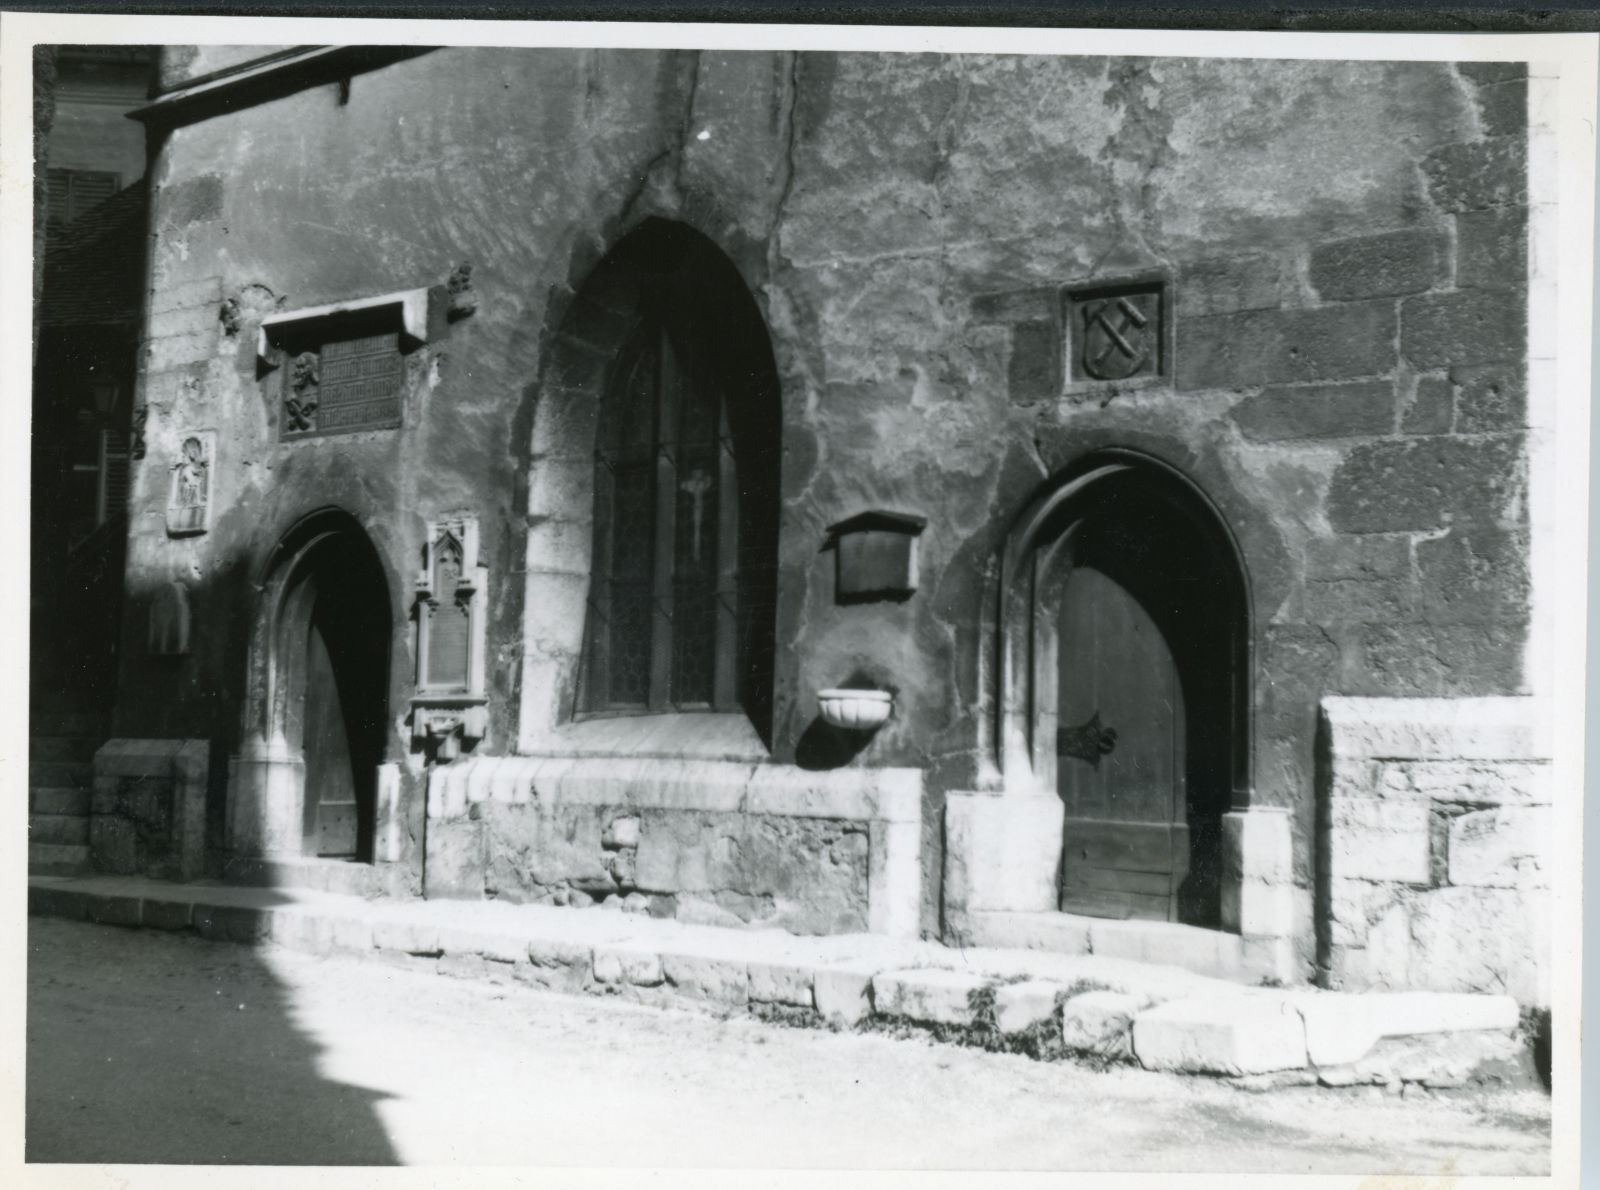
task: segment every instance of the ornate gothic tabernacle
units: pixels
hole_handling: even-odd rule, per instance
[[[416,590],[416,695],[413,700],[413,740],[422,745],[433,744],[441,760],[455,757],[462,743],[473,744],[486,733],[487,701],[485,682],[485,595],[487,568],[479,563],[478,523],[475,517],[461,516],[431,522]]]

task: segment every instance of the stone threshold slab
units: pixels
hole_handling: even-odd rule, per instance
[[[1517,1043],[1518,1007],[1509,997],[1426,993],[1370,994],[1252,988],[1160,964],[1099,955],[993,948],[952,949],[935,942],[864,934],[804,937],[773,930],[733,930],[600,910],[446,900],[380,901],[316,890],[166,882],[140,878],[33,876],[29,882],[29,913],[131,927],[194,931],[211,940],[274,945],[316,954],[345,953],[433,967],[442,973],[577,993],[610,994],[655,1005],[766,1013],[837,1027],[919,1026],[945,1040],[983,1044],[983,1032],[1032,1036],[1040,1045],[1016,1047],[1045,1057],[1077,1053],[1135,1062],[1154,1070],[1245,1076],[1284,1071],[1353,1070],[1386,1038],[1423,1034],[1467,1036],[1502,1058]],[[1387,1082],[1387,1067],[1373,1067],[1361,1080]],[[1414,1082],[1439,1075],[1429,1066]],[[1452,1071],[1464,1068],[1456,1051]]]

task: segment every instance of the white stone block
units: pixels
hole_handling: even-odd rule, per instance
[[[970,1025],[973,1020],[972,994],[993,982],[987,977],[969,972],[927,968],[891,971],[878,974],[872,980],[874,1009],[878,1015],[902,1018],[925,1023],[956,1025]]]
[[[1300,1012],[1304,1025],[1307,1054],[1310,1061],[1319,1067],[1346,1066],[1359,1060],[1367,1054],[1382,1034],[1365,995],[1351,995],[1329,992],[1298,994],[1286,1000]]]
[[[1130,993],[1111,990],[1096,990],[1073,996],[1062,1005],[1062,1031],[1064,1044],[1071,1049],[1095,1053],[1110,1053],[1125,1050],[1128,1045],[1133,1019],[1145,1005],[1143,999]]]
[[[719,1004],[742,1005],[748,1000],[749,978],[746,964],[738,960],[683,954],[663,954],[661,958],[661,971],[667,982],[682,995]]]
[[[1498,807],[1456,816],[1450,823],[1448,876],[1451,885],[1508,888],[1548,886],[1548,867],[1553,815],[1550,807]]]
[[[380,862],[397,862],[401,859],[403,826],[400,802],[400,765],[391,762],[377,765],[374,859]]]
[[[994,1018],[997,1029],[1004,1034],[1020,1033],[1051,1017],[1056,1011],[1057,997],[1062,985],[1044,980],[1027,980],[1000,986],[995,989]]]
[[[1223,836],[1222,842],[1224,879],[1230,876],[1267,882],[1286,883],[1293,880],[1291,815],[1287,809],[1274,807],[1253,807],[1247,810],[1227,812],[1222,818]]]
[[[1053,912],[1058,906],[1057,874],[1061,858],[1064,806],[1057,796],[951,794],[946,801],[944,895],[946,909],[959,914],[983,911]]]
[[[808,1008],[813,1006],[813,975],[810,967],[754,962],[749,965],[749,997],[752,1001],[786,1004]]]
[[[1303,1067],[1307,1061],[1305,1028],[1299,1012],[1287,1004],[1244,995],[1217,995],[1171,1001],[1139,1014],[1132,1023],[1135,1056],[1146,1069],[1215,1073],[1232,1075],[1261,1073]]]
[[[1420,799],[1334,798],[1330,805],[1329,870],[1333,877],[1425,884],[1430,881],[1429,805]]]
[[[1225,878],[1221,890],[1221,914],[1223,929],[1254,937],[1284,937],[1293,933],[1295,924],[1294,890],[1292,885],[1246,878],[1238,881]]]
[[[664,979],[660,957],[655,952],[617,947],[597,947],[593,954],[593,971],[595,980],[600,983],[615,984],[623,983],[647,987],[660,985]]]
[[[747,810],[756,813],[785,816],[918,823],[921,817],[922,770],[913,768],[843,768],[821,771],[806,770],[793,765],[761,765],[750,777]]]
[[[495,776],[504,761],[502,757],[479,757],[468,762],[465,766],[466,799],[469,805],[490,801]]]
[[[1366,759],[1476,760],[1548,760],[1552,753],[1550,726],[1553,718],[1544,700],[1525,697],[1431,698],[1373,698],[1330,696],[1321,701],[1336,770],[1348,761]]]
[[[605,827],[602,836],[602,845],[617,848],[637,847],[640,841],[641,819],[636,815],[624,815],[615,818]]]
[[[871,933],[900,938],[915,938],[919,930],[921,882],[921,825],[918,819],[910,821],[872,822],[869,829],[868,884],[868,927]]]
[[[1551,765],[1543,762],[1504,761],[1407,761],[1384,764],[1378,791],[1381,796],[1420,796],[1436,802],[1474,804],[1549,804],[1552,800]]]

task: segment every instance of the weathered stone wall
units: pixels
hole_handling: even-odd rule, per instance
[[[249,577],[295,517],[332,502],[358,515],[388,563],[394,590],[393,759],[406,755],[401,717],[414,664],[403,598],[427,517],[466,508],[481,516],[489,584],[490,729],[484,752],[514,747],[526,639],[542,612],[523,605],[531,488],[547,481],[532,458],[552,333],[602,253],[648,215],[684,220],[722,246],[766,318],[783,392],[783,494],[772,759],[787,763],[817,716],[814,692],[856,675],[896,691],[895,716],[853,763],[923,767],[923,928],[937,929],[943,791],[977,786],[993,686],[979,663],[994,562],[1008,523],[1047,476],[1101,445],[1141,449],[1182,469],[1214,500],[1240,541],[1255,606],[1256,796],[1295,811],[1295,880],[1307,909],[1312,881],[1313,741],[1323,694],[1471,696],[1519,691],[1525,593],[1523,485],[1523,86],[1516,69],[1427,64],[447,49],[313,90],[174,129],[160,151],[147,376],[149,454],[136,476],[130,606],[175,577],[195,588],[196,649],[182,661],[127,652],[119,733],[235,737]],[[480,309],[414,354],[404,430],[283,444],[250,345],[263,313],[440,283],[458,261],[472,261]],[[1171,277],[1175,339],[1169,384],[1067,396],[1060,381],[1059,286],[1155,270]],[[836,606],[824,527],[868,507],[925,514],[921,590],[907,603]],[[200,426],[219,430],[219,518],[208,536],[170,541],[159,521],[179,433]],[[215,316],[226,297],[244,313],[233,335]]]
[[[1324,979],[1340,987],[1509,993],[1525,1004],[1548,1005],[1550,993],[1550,898],[1554,792],[1543,714],[1537,699],[1509,698],[1448,700],[1332,698],[1324,702],[1326,789],[1322,835],[1325,906],[1319,964]]]
[[[141,740],[111,739],[95,753],[89,836],[91,861],[96,871],[123,875],[140,874],[164,879],[193,880],[204,873],[206,856],[205,835],[209,772],[207,740]]]
[[[920,772],[904,769],[810,773],[789,766],[697,761],[484,757],[433,768],[429,782],[425,892],[430,896],[484,898],[639,912],[703,925],[777,927],[808,934],[871,932],[913,937],[918,923]]]

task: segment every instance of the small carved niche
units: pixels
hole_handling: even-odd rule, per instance
[[[195,431],[180,435],[178,455],[171,467],[166,517],[168,535],[176,537],[204,534],[210,526],[215,459],[215,433],[210,431]]]
[[[415,591],[416,651],[416,694],[413,700],[413,740],[447,761],[457,755],[462,745],[471,746],[486,733],[487,722],[485,613],[487,569],[479,560],[479,531],[476,517],[462,515],[430,522]]]

